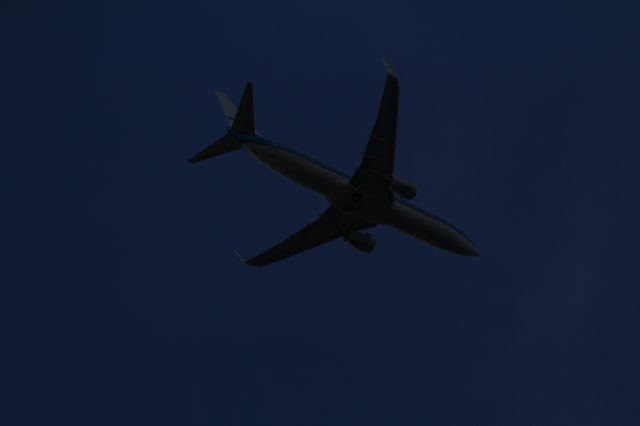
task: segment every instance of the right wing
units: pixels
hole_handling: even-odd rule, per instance
[[[351,179],[351,185],[367,190],[372,193],[385,194],[393,176],[395,153],[397,121],[399,98],[399,86],[397,78],[393,73],[389,65],[384,62],[387,75],[383,93],[375,123],[371,132],[369,139],[361,164]]]
[[[256,256],[244,261],[251,266],[261,267],[306,251],[346,235],[351,231],[366,229],[375,226],[375,224],[365,222],[353,217],[347,215],[332,207],[330,207],[316,220],[295,233],[282,242]]]

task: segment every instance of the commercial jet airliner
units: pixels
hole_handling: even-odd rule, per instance
[[[439,248],[461,255],[478,257],[479,251],[475,244],[459,230],[439,218],[410,204],[406,200],[415,198],[416,188],[395,176],[394,167],[399,91],[398,79],[386,62],[386,81],[376,120],[360,165],[351,176],[347,175],[286,147],[261,136],[254,130],[253,85],[247,82],[238,109],[221,91],[216,93],[229,124],[228,133],[190,159],[191,164],[233,151],[243,149],[271,169],[289,179],[323,196],[331,204],[318,218],[275,246],[245,261],[249,265],[261,267],[300,253],[340,238],[362,252],[371,253],[377,244],[371,234],[362,232],[379,224],[386,225]]]

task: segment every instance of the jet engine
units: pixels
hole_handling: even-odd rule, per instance
[[[345,238],[345,241],[358,250],[368,253],[372,252],[376,246],[376,242],[374,238],[368,233],[364,233],[353,231],[348,234]]]
[[[407,199],[412,199],[416,196],[417,192],[416,188],[412,185],[396,177],[394,177],[391,183],[389,188],[392,192],[401,197]]]

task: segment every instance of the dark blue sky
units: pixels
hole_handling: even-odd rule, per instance
[[[0,136],[2,141],[3,256],[0,301],[1,352],[0,423],[8,425],[634,425],[640,424],[640,363],[638,263],[640,73],[638,11],[630,2],[428,2],[215,2],[4,2],[0,19],[2,47]],[[185,160],[224,133],[226,124],[213,94],[217,87],[237,101],[246,79],[255,84],[256,124],[261,134],[350,173],[359,164],[385,80],[381,57],[389,60],[400,80],[401,91],[396,171],[419,188],[416,204],[452,222],[475,240],[483,253],[479,259],[459,258],[378,226],[374,231],[379,247],[367,256],[339,241],[265,269],[251,269],[236,260],[233,248],[249,256],[282,239],[321,213],[325,200],[268,171],[241,151],[191,167]]]

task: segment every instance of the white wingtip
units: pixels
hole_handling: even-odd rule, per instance
[[[391,67],[387,61],[384,58],[382,59],[386,72],[392,75],[394,75],[393,71]]]
[[[238,251],[234,249],[234,252],[237,257],[241,262],[246,263],[246,260],[242,257]]]

